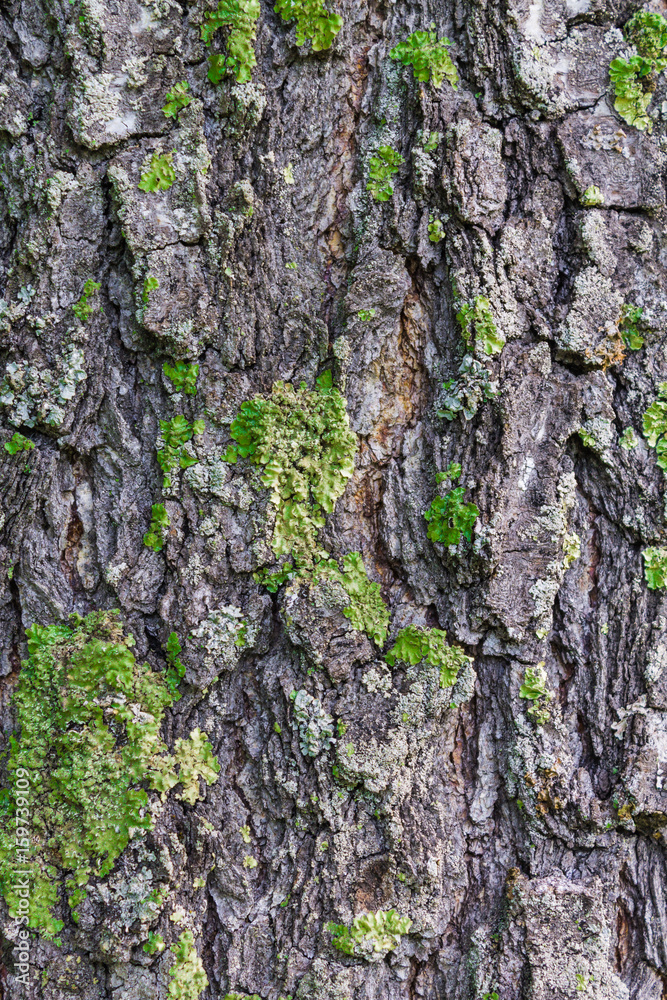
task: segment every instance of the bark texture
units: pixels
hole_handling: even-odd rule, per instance
[[[41,1000],[160,1000],[169,996],[174,942],[189,929],[209,981],[200,1000],[235,994],[320,1000],[566,1000],[660,1000],[667,995],[667,786],[667,606],[663,589],[648,589],[641,552],[665,538],[664,478],[641,424],[667,373],[667,244],[664,177],[667,124],[664,77],[657,78],[651,134],[628,125],[614,112],[607,67],[625,46],[621,29],[639,5],[625,0],[424,0],[399,4],[340,0],[343,28],[325,52],[296,45],[295,29],[262,2],[251,82],[210,84],[200,29],[210,0],[4,0],[0,25],[0,399],[4,442],[18,429],[36,444],[32,452],[0,453],[3,506],[0,563],[3,734],[17,726],[13,702],[29,627],[116,607],[141,660],[162,671],[167,636],[178,633],[186,675],[162,731],[168,746],[198,728],[208,735],[222,769],[193,805],[170,796],[151,831],[136,835],[105,878],[92,878],[75,924],[62,887],[56,912],[64,924],[61,944],[33,936],[28,988],[15,975],[16,923],[2,902],[2,997]],[[357,551],[392,614],[385,650],[349,621],[341,585],[296,578],[271,593],[252,574],[276,562],[270,547],[275,512],[254,465],[223,462],[239,407],[282,380],[309,389],[327,368],[344,397],[357,444],[354,470],[317,543],[338,559]],[[400,627],[441,628],[474,659],[445,693],[426,672],[382,658]],[[440,490],[434,477],[459,462],[466,498],[480,508],[471,539],[449,547],[429,540],[424,513]],[[433,87],[388,55],[393,45],[432,23],[450,39],[460,87]],[[352,956],[335,949],[326,925],[393,908],[413,922],[396,947]],[[484,371],[460,373],[464,345],[457,310],[485,298],[504,349],[474,358]],[[181,415],[206,424],[185,448],[193,461],[163,489],[158,421]],[[340,726],[315,756],[303,752],[292,692],[305,692]],[[378,203],[367,190],[369,160],[383,144],[403,155],[390,200]],[[551,718],[539,725],[519,694],[527,669],[545,668]],[[624,303],[642,308],[642,349],[625,351],[618,330]],[[167,190],[138,187],[154,156],[171,153],[175,180]],[[179,361],[199,363],[196,395],[180,393],[162,369]],[[163,503],[170,521],[160,552],[143,542],[156,503]],[[193,99],[174,119],[162,112],[168,90],[185,79]],[[167,950],[150,955],[143,948],[150,931],[163,935]],[[470,415],[442,416],[456,391]],[[229,642],[229,624],[243,619],[244,645]],[[89,280],[91,312],[72,312]],[[618,443],[629,426],[639,441],[630,449]],[[431,241],[428,226],[439,219],[444,238]]]

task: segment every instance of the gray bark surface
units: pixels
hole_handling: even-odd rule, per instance
[[[1,448],[0,610],[3,735],[15,731],[12,697],[26,653],[25,629],[117,607],[141,659],[162,670],[166,637],[175,630],[183,642],[184,696],[167,712],[167,744],[199,727],[210,739],[222,771],[194,806],[170,797],[153,831],[134,839],[105,879],[93,880],[75,925],[61,896],[62,944],[33,938],[29,990],[14,978],[14,924],[3,902],[0,997],[44,1000],[156,1000],[168,997],[171,950],[151,956],[141,949],[150,928],[171,944],[185,927],[192,931],[209,983],[200,1000],[222,1000],[229,993],[316,1000],[520,1000],[659,1000],[667,996],[667,786],[667,606],[664,590],[648,590],[641,551],[665,540],[665,477],[642,431],[642,418],[667,376],[666,87],[659,76],[651,135],[625,124],[614,110],[607,67],[623,46],[622,26],[639,6],[622,0],[456,0],[441,4],[335,4],[345,23],[330,49],[315,54],[265,2],[258,21],[252,82],[210,84],[199,28],[212,3],[168,0],[4,0],[0,20],[0,397],[3,442],[19,429],[36,443],[34,452],[11,455]],[[272,562],[267,494],[251,467],[222,463],[239,406],[280,380],[309,386],[329,367],[358,439],[354,473],[320,535],[335,558],[358,550],[391,611],[390,640],[406,625],[443,628],[474,660],[445,699],[401,664],[389,669],[379,648],[344,616],[342,593],[297,583],[270,594],[252,574]],[[506,346],[483,361],[499,394],[450,422],[437,414],[463,355],[453,283],[462,302],[485,296]],[[450,549],[429,540],[424,514],[450,461],[462,464],[466,498],[480,508],[471,541]],[[334,950],[326,924],[392,908],[413,921],[397,948],[368,959]],[[451,41],[460,87],[422,83],[388,54],[393,45],[433,22]],[[156,454],[159,423],[180,413],[207,424],[191,445],[197,461],[164,492]],[[348,728],[317,757],[304,756],[293,724],[292,691],[305,690]],[[404,156],[390,201],[378,204],[367,191],[369,159],[384,143]],[[549,722],[537,726],[519,693],[526,669],[541,662],[554,695]],[[643,307],[645,346],[618,359],[618,319],[623,302]],[[137,185],[154,152],[173,152],[177,180],[166,192],[143,192]],[[200,362],[196,397],[177,394],[161,368],[175,359]],[[249,640],[243,650],[220,645],[215,615],[240,608]],[[142,543],[156,502],[164,502],[171,521],[162,552]],[[194,98],[175,120],[161,113],[166,92],[184,79]],[[71,311],[88,279],[101,283],[89,321],[78,322]],[[155,887],[165,891],[157,916],[141,903]],[[436,151],[424,152],[419,131],[442,133]],[[568,565],[562,544],[575,534],[581,551]],[[444,239],[429,241],[430,219],[443,219]],[[618,445],[627,426],[640,440],[630,451]],[[588,208],[583,195],[595,184],[604,201]],[[141,300],[148,273],[160,286]]]

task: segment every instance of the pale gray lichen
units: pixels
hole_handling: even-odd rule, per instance
[[[603,367],[610,360],[614,347],[619,341],[618,324],[623,298],[609,276],[603,275],[597,266],[590,266],[581,271],[575,278],[571,306],[566,318],[557,331],[556,344],[564,353],[576,355],[579,360],[593,367]],[[595,252],[603,255],[601,244]]]
[[[442,717],[444,711],[449,708],[456,708],[470,700],[474,692],[477,675],[473,668],[471,659],[466,657],[460,669],[454,687],[443,687],[441,683],[440,668],[424,660],[418,664],[409,666],[406,672],[406,677],[409,687],[406,693],[400,695],[393,713],[393,721],[415,731],[419,742],[427,737],[428,731],[425,727],[429,720],[436,720]]]
[[[215,668],[216,672],[234,669],[240,658],[242,649],[249,643],[248,628],[241,609],[232,605],[227,605],[211,611],[201,624],[189,634],[195,648],[204,651],[203,661],[206,668]]]
[[[574,473],[566,473],[560,476],[557,488],[557,503],[550,505],[543,505],[539,514],[533,521],[530,528],[522,537],[529,537],[536,541],[548,540],[556,544],[561,551],[546,567],[548,576],[536,580],[529,592],[535,602],[534,617],[536,621],[536,633],[539,639],[545,637],[552,625],[554,602],[566,571],[580,555],[580,540],[576,533],[568,532],[568,516],[576,501],[576,478]]]
[[[584,213],[581,225],[581,232],[582,240],[592,261],[596,264],[602,274],[612,275],[616,267],[617,259],[610,246],[604,214],[597,210],[591,210]]]
[[[320,701],[301,688],[292,693],[293,708],[292,727],[298,735],[300,749],[303,755],[309,757],[315,757],[335,743],[333,718],[325,712]]]
[[[131,136],[136,120],[136,114],[128,110],[121,114],[121,102],[125,79],[124,74],[104,73],[85,73],[79,64],[79,71],[76,75],[69,116],[69,121],[76,138],[89,148],[95,149],[104,144]],[[75,64],[81,61],[75,59]]]
[[[635,449],[639,444],[639,439],[632,427],[627,427],[619,437],[619,446],[625,450],[629,451]]]
[[[226,131],[229,136],[238,138],[258,125],[263,115],[267,103],[266,98],[265,87],[260,83],[248,82],[232,86],[231,93],[233,104],[232,108],[227,108],[227,118]],[[223,94],[222,99],[226,100]]]
[[[412,148],[413,171],[413,189],[417,197],[424,197],[431,185],[431,180],[437,168],[436,158],[432,155],[433,149],[425,150],[424,145],[432,146],[432,142],[428,132],[419,131],[417,144]],[[441,137],[441,133],[435,133],[436,145]]]
[[[597,416],[583,422],[579,434],[584,445],[598,455],[605,464],[613,464],[612,448],[615,442],[615,433],[611,420]]]
[[[392,690],[392,679],[390,671],[383,664],[379,663],[374,665],[362,675],[362,682],[369,693],[379,693],[385,698],[390,698]]]
[[[40,368],[23,361],[11,361],[6,364],[4,377],[0,385],[0,404],[7,412],[7,418],[11,425],[33,427],[41,422],[55,428],[62,426],[66,414],[65,407],[74,397],[79,384],[86,379],[83,350],[71,344],[52,368]]]

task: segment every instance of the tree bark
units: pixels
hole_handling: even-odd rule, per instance
[[[138,1000],[256,995],[267,1000],[497,1000],[659,1000],[667,996],[665,829],[667,825],[667,607],[663,586],[650,587],[645,552],[665,541],[664,475],[642,421],[667,376],[665,333],[665,76],[654,72],[649,128],[634,128],[615,111],[608,64],[629,48],[622,30],[639,6],[626,0],[471,0],[407,5],[335,3],[344,24],[327,50],[297,45],[295,25],[262,3],[251,80],[207,79],[209,52],[225,53],[227,27],[206,48],[200,30],[212,1],[4,0],[0,25],[0,406],[4,444],[18,430],[35,448],[0,454],[3,506],[0,558],[4,786],[11,789],[9,735],[20,736],[15,694],[28,658],[25,630],[116,608],[139,662],[165,677],[169,634],[177,634],[186,675],[160,729],[169,750],[196,730],[206,734],[221,768],[192,801],[144,787],[155,816],[152,829],[135,832],[107,875],[92,875],[74,921],[65,883],[72,869],[54,869],[61,943],[31,930],[28,986],[18,971],[17,915],[2,901],[2,998]],[[288,499],[273,500],[257,456],[229,455],[234,421],[246,401],[277,399],[275,383],[304,384],[308,406],[343,395],[353,439],[354,470],[323,515],[307,569],[266,587],[266,574],[286,564],[275,548],[275,525]],[[312,570],[315,547],[345,573],[344,556],[359,553],[390,614],[387,637],[355,623],[345,583]],[[449,37],[459,86],[417,77],[389,51],[432,22],[438,38]],[[409,625],[466,651],[455,684],[442,686],[424,660],[384,659]],[[425,513],[461,486],[479,514],[455,544],[439,540]],[[391,941],[360,935],[350,954],[335,947],[336,926],[392,910],[407,921]],[[178,446],[172,473],[163,476],[164,423],[180,415],[205,427]],[[402,157],[383,202],[368,188],[371,159],[385,145]],[[174,977],[178,940],[189,931],[208,984]],[[167,117],[166,94],[187,81],[190,103]],[[164,155],[174,181],[162,189],[144,180]],[[167,373],[180,363],[196,376],[196,395]],[[169,523],[155,528],[156,546],[144,543],[159,503]],[[643,346],[629,349],[630,306]],[[542,696],[525,697],[529,677],[542,678]],[[165,950],[148,953],[149,933],[163,936]]]

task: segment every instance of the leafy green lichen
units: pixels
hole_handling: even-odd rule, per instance
[[[20,452],[33,450],[35,446],[33,441],[16,431],[10,440],[4,443],[4,448],[9,454],[14,455]]]
[[[615,94],[614,106],[624,121],[642,131],[652,131],[652,122],[648,109],[655,87],[655,76],[667,66],[665,51],[667,47],[667,22],[662,15],[644,10],[636,13],[627,23],[624,33],[628,42],[634,46],[637,54],[612,60],[609,71]]]
[[[659,398],[650,405],[643,415],[643,434],[647,439],[650,446],[656,448],[658,466],[667,472],[667,382],[659,383],[658,394]]]
[[[363,913],[355,916],[350,926],[336,924],[332,922],[327,923],[327,929],[332,935],[332,943],[335,948],[347,955],[363,957],[370,959],[383,957],[390,951],[394,950],[399,946],[401,937],[409,932],[412,922],[409,917],[400,916],[397,911],[391,909],[387,911],[380,910],[375,913]]]
[[[444,395],[441,399],[441,409],[437,410],[439,416],[451,421],[460,413],[467,420],[472,419],[482,403],[498,396],[498,384],[492,380],[489,370],[470,353],[466,353],[460,364],[456,378],[443,382]]]
[[[440,688],[452,687],[457,679],[459,671],[467,663],[472,663],[472,658],[467,655],[461,647],[448,645],[445,631],[435,628],[421,628],[411,625],[399,630],[394,645],[384,658],[391,667],[399,660],[413,666],[425,660],[440,670]]]
[[[644,339],[641,334],[639,329],[644,311],[642,307],[634,306],[628,303],[624,303],[621,308],[621,314],[619,324],[619,331],[625,346],[631,350],[640,350],[644,343]]]
[[[197,390],[196,385],[200,366],[196,363],[189,364],[178,360],[173,367],[166,363],[163,366],[163,372],[171,381],[176,391],[183,392],[187,395],[195,395]]]
[[[397,173],[400,166],[405,162],[402,156],[387,145],[378,147],[377,154],[369,159],[369,180],[367,184],[367,189],[375,200],[380,202],[387,201],[393,196],[393,190],[392,177]]]
[[[168,489],[172,483],[170,473],[177,468],[185,469],[195,464],[196,460],[185,446],[195,436],[203,433],[205,426],[204,420],[199,419],[191,423],[182,414],[171,419],[159,421],[160,431],[164,444],[157,454],[159,464],[165,475],[163,488]]]
[[[161,953],[165,947],[164,939],[160,933],[149,931],[148,937],[147,941],[143,944],[142,949],[145,953],[152,956],[157,953]]]
[[[553,693],[547,687],[547,677],[543,661],[534,666],[530,666],[526,668],[523,682],[520,688],[520,697],[531,701],[532,703],[527,710],[529,715],[533,718],[537,725],[543,725],[550,719],[550,712],[547,705],[554,697]]]
[[[648,547],[642,553],[644,561],[644,572],[648,588],[652,590],[659,589],[664,589],[667,585],[667,548],[663,547]]]
[[[146,192],[163,191],[169,189],[175,181],[175,171],[172,163],[173,153],[163,154],[154,153],[152,157],[149,167],[142,173],[138,188]]]
[[[316,568],[317,578],[334,580],[341,584],[351,601],[350,605],[343,612],[355,629],[363,631],[380,646],[385,642],[389,621],[389,612],[382,598],[379,584],[369,580],[360,552],[353,552],[344,556],[342,573],[333,559],[323,560]]]
[[[447,48],[452,44],[446,36],[438,40],[436,31],[415,31],[405,41],[397,44],[390,52],[390,57],[399,61],[404,65],[412,65],[415,78],[423,83],[431,80],[434,87],[439,88],[445,78],[456,91],[458,80],[458,74]]]
[[[667,46],[667,21],[662,15],[648,11],[644,10],[637,12],[628,22],[625,27],[624,32],[626,39],[635,46],[640,55],[657,63],[657,69],[662,70],[666,62],[664,57]]]
[[[185,667],[180,659],[180,655],[182,648],[176,632],[171,632],[165,646],[165,654],[168,666],[165,676],[165,680],[170,693],[175,701],[179,699],[178,688],[181,680],[185,674]]]
[[[638,446],[639,440],[633,428],[629,426],[630,427],[625,428],[619,439],[619,446],[625,450],[632,450]]]
[[[465,487],[456,487],[442,496],[435,497],[424,516],[429,525],[427,533],[430,540],[447,546],[459,544],[461,535],[470,542],[472,535],[472,527],[479,514],[479,510],[473,502],[464,503],[463,499],[466,491]]]
[[[192,806],[201,798],[200,783],[198,779],[202,778],[207,785],[214,783],[220,770],[219,763],[213,754],[211,745],[206,734],[197,728],[189,733],[188,739],[177,739],[175,744],[174,759],[179,766],[178,779],[182,786],[181,791],[177,793],[176,797]]]
[[[101,283],[88,279],[84,286],[82,294],[78,302],[72,307],[75,315],[81,322],[85,322],[89,319],[93,312],[93,307],[88,300],[101,288]]]
[[[78,920],[77,907],[85,897],[90,876],[105,877],[131,839],[153,826],[145,784],[164,795],[182,779],[184,801],[193,801],[192,786],[195,772],[211,782],[218,775],[205,737],[196,729],[189,741],[181,741],[173,758],[159,734],[164,713],[174,700],[164,676],[137,662],[132,651],[133,636],[125,636],[116,611],[71,616],[70,625],[32,626],[27,632],[29,658],[22,666],[14,698],[19,734],[10,738],[7,788],[2,790],[2,806],[6,814],[0,832],[0,890],[13,916],[25,913],[29,925],[53,940],[63,925],[52,913],[59,900],[60,871],[68,872],[65,883],[73,919]],[[27,910],[13,878],[16,866],[29,873],[30,895]],[[17,834],[23,827],[20,856],[16,848]],[[29,826],[21,818],[29,806]]]
[[[430,214],[427,230],[428,228],[429,241],[433,243],[437,243],[443,239],[445,235],[445,231],[441,219],[437,218]]]
[[[143,305],[148,305],[150,294],[159,287],[159,281],[154,275],[147,275],[144,281],[141,298]]]
[[[292,725],[298,735],[301,752],[305,756],[314,757],[331,746],[334,736],[334,722],[332,717],[325,712],[319,700],[304,690],[295,690],[290,695],[293,705],[293,712]]]
[[[165,531],[171,524],[170,518],[166,509],[162,503],[152,504],[151,515],[151,520],[148,532],[144,534],[143,540],[145,545],[156,552],[161,551],[164,545],[164,535]]]
[[[316,390],[309,391],[303,382],[297,391],[289,384],[275,382],[270,398],[257,397],[244,403],[229,430],[235,444],[230,444],[224,459],[232,464],[244,458],[262,468],[262,481],[270,490],[270,503],[277,509],[271,544],[275,557],[286,560],[277,571],[261,570],[254,574],[255,580],[274,592],[287,581],[297,578],[315,580],[326,579],[339,582],[351,601],[344,612],[355,629],[363,630],[380,646],[386,638],[389,614],[381,596],[379,583],[370,581],[360,553],[349,553],[343,557],[343,569],[318,542],[319,532],[353,472],[357,439],[350,429],[343,396],[332,386],[331,371],[318,377]]]
[[[178,112],[188,106],[191,102],[192,96],[189,90],[189,85],[187,81],[182,81],[175,84],[173,88],[166,94],[166,102],[162,109],[166,118],[177,118]]]
[[[600,205],[604,203],[604,198],[599,187],[595,185],[590,185],[581,196],[581,203],[587,207],[592,207]]]
[[[277,0],[273,10],[280,15],[284,21],[296,20],[296,44],[300,46],[305,44],[306,40],[311,39],[312,51],[320,51],[328,49],[341,29],[344,21],[340,15],[329,12],[322,0]]]
[[[226,41],[226,56],[219,54],[212,54],[209,58],[208,79],[215,84],[220,83],[224,76],[229,73],[233,74],[238,83],[248,83],[251,79],[253,69],[256,65],[254,42],[256,35],[256,24],[260,14],[259,0],[219,0],[217,9],[206,13],[204,22],[201,26],[201,38],[207,46],[211,44],[214,34],[222,27],[230,28]]]
[[[456,314],[456,320],[460,324],[463,338],[469,350],[478,345],[486,355],[493,355],[501,352],[505,344],[505,339],[502,333],[498,331],[492,314],[489,300],[485,296],[477,295],[472,303],[463,303]]]
[[[647,82],[653,68],[651,61],[636,55],[626,59],[618,57],[610,63],[609,72],[615,95],[614,107],[627,123],[642,131],[646,130],[650,132],[652,128],[652,122],[646,111],[652,99],[652,90],[643,88],[642,81]]]

